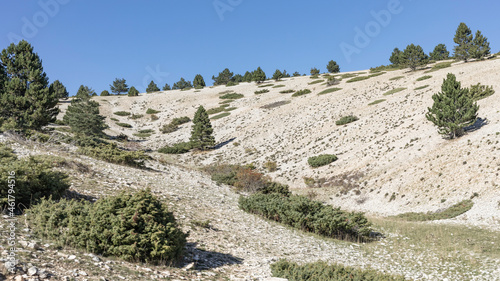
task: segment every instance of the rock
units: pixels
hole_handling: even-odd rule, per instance
[[[269,277],[271,278],[265,278],[261,280],[263,281],[288,281],[288,279],[283,278]]]
[[[101,261],[99,257],[95,256],[93,256],[92,259],[94,262],[100,262]]]
[[[19,275],[17,276],[12,280],[17,281],[24,281],[25,280],[23,276]]]
[[[79,271],[79,274],[83,276],[88,276],[88,274],[84,271]]]
[[[29,276],[33,276],[37,274],[38,273],[38,269],[35,267],[34,266],[30,267],[27,271],[27,272]]]
[[[68,258],[68,260],[75,260],[76,258],[76,256],[74,255],[70,255]]]
[[[29,248],[33,249],[38,250],[42,249],[40,245],[38,243],[34,242],[30,242],[29,244],[28,242],[28,248]]]
[[[189,264],[182,269],[185,271],[187,271],[193,269],[195,265],[194,263],[191,263]]]

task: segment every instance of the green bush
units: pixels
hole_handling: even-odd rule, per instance
[[[322,95],[330,93],[337,91],[342,90],[342,88],[329,88],[325,90],[324,90],[319,93],[318,94],[318,95]]]
[[[175,118],[170,122],[175,125],[181,125],[189,122],[192,120],[189,117],[185,116],[181,117]]]
[[[371,231],[370,224],[362,213],[349,213],[325,204],[311,200],[304,196],[294,195],[287,196],[277,193],[262,194],[264,193],[255,193],[248,197],[240,196],[239,203],[240,208],[247,212],[259,215],[267,219],[273,220],[298,229],[327,237],[342,239],[367,239]]]
[[[78,150],[81,154],[94,158],[106,161],[112,163],[126,165],[134,167],[144,167],[144,161],[151,158],[142,151],[126,151],[121,149],[114,143],[106,143],[104,142],[95,144],[90,141],[90,143],[82,145]]]
[[[226,109],[225,108],[224,106],[221,106],[217,108],[212,108],[207,110],[206,112],[210,115],[222,112]]]
[[[312,85],[324,82],[326,80],[315,80],[315,81],[308,83],[308,85]]]
[[[393,217],[395,218],[404,220],[409,221],[428,221],[435,220],[450,219],[458,216],[468,211],[473,207],[474,203],[470,200],[464,200],[446,209],[437,212],[417,213],[413,212],[400,214]]]
[[[336,125],[344,125],[359,120],[359,118],[353,115],[347,115],[349,116],[345,116],[336,121]]]
[[[158,150],[159,153],[170,154],[181,154],[189,152],[193,147],[192,143],[190,142],[180,142],[182,143],[178,143],[171,146],[166,146]]]
[[[337,156],[330,154],[324,154],[320,155],[311,157],[308,158],[308,164],[312,167],[314,168],[324,166],[329,164],[337,160],[338,159]]]
[[[264,89],[256,91],[253,93],[257,94],[261,94],[270,92],[270,90],[268,89]]]
[[[311,90],[307,89],[302,89],[304,90],[300,90],[298,91],[293,94],[292,93],[292,97],[296,97],[304,95],[311,93]]]
[[[423,86],[422,86],[415,88],[415,90],[419,90],[429,87],[429,85],[425,85]]]
[[[327,83],[327,86],[331,86],[340,84],[340,80],[339,80],[332,76],[333,77],[328,77],[327,81],[326,85]]]
[[[224,117],[229,116],[230,114],[230,112],[225,112],[223,113],[222,113],[218,115],[212,116],[210,119],[214,120],[223,118]]]
[[[115,124],[121,127],[128,128],[132,128],[133,126],[127,123],[123,123],[119,122]]]
[[[293,93],[296,91],[292,89],[287,89],[289,90],[283,90],[278,93],[284,94],[289,93]]]
[[[276,85],[271,88],[279,88],[286,87],[286,85],[280,84],[281,85]]]
[[[355,77],[348,80],[345,82],[350,83],[364,80],[371,78],[368,76],[357,76],[359,77]]]
[[[393,77],[389,79],[391,81],[398,80],[406,77],[404,76],[395,76],[397,77]]]
[[[274,86],[274,84],[266,84],[258,86],[258,88],[261,88]]]
[[[417,81],[421,81],[432,78],[432,76],[430,75],[427,75],[420,77],[415,80]]]
[[[261,106],[262,109],[269,109],[277,107],[291,103],[291,101],[279,101],[275,102]]]
[[[385,96],[394,94],[404,90],[406,90],[406,88],[400,87],[401,88],[397,88],[390,90],[383,94]]]
[[[492,95],[495,93],[492,86],[481,85],[479,82],[477,85],[473,85],[470,87],[469,94],[473,99],[477,101],[478,100],[483,99]]]
[[[0,144],[0,182],[4,185],[0,189],[0,208],[19,213],[22,209],[31,207],[30,205],[35,204],[42,198],[51,196],[58,200],[69,187],[68,178],[66,174],[52,170],[52,166],[50,161],[43,161],[35,157],[31,157],[27,159],[18,159],[9,147]],[[8,193],[12,187],[15,193]],[[9,202],[9,198],[14,200]]]
[[[384,273],[380,273],[374,270],[358,269],[336,264],[330,265],[322,261],[301,265],[283,260],[279,260],[278,262],[271,264],[271,269],[273,277],[285,278],[291,281],[325,281],[329,280],[342,281],[350,281],[354,280],[359,281],[404,281],[405,277],[391,275]]]
[[[118,111],[113,113],[116,115],[121,116],[128,116],[132,114],[130,112],[122,111]]]
[[[440,69],[451,67],[451,66],[453,62],[440,62],[442,63],[438,63],[434,65],[431,69],[431,70],[424,72],[427,73],[436,71]]]
[[[370,68],[370,73],[376,73],[384,71],[392,71],[400,69],[400,68],[394,65],[390,65],[384,66],[386,65],[380,65],[382,66],[374,67]]]
[[[225,94],[219,97],[221,99],[239,99],[244,97],[244,95],[243,94],[235,93],[227,93],[229,94]]]
[[[387,100],[384,99],[378,99],[380,100],[376,100],[368,104],[369,106],[378,104],[383,102]]]
[[[239,84],[238,82],[230,81],[226,84],[226,87],[235,86]]]
[[[136,261],[158,264],[170,264],[180,260],[183,253],[187,235],[180,230],[173,215],[161,201],[152,195],[150,189],[131,194],[123,193],[117,196],[111,196],[102,198],[93,203],[70,200],[63,200],[56,202],[49,200],[44,200],[30,210],[28,216],[31,228],[36,235],[56,240],[59,245],[80,248],[93,253],[105,256],[114,256],[129,261]]]
[[[161,112],[150,108],[148,108],[146,112],[146,114],[156,114]]]

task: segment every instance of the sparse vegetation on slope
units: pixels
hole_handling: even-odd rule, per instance
[[[392,275],[376,272],[378,271],[363,269],[358,269],[335,264],[330,265],[325,262],[318,262],[301,265],[283,260],[279,260],[278,262],[271,264],[272,273],[274,277],[285,278],[291,281],[325,281],[329,280],[342,281],[349,281],[353,280],[362,281],[404,281],[405,277]]]
[[[311,93],[311,90],[307,89],[302,89],[304,90],[300,90],[298,91],[293,94],[292,93],[292,97],[296,97],[304,95]]]
[[[410,221],[428,221],[435,220],[450,219],[458,216],[468,211],[473,207],[474,203],[470,200],[464,200],[446,209],[437,212],[417,213],[413,212],[400,214],[394,217],[395,218]]]
[[[336,121],[336,125],[343,125],[354,122],[358,120],[359,120],[359,118],[353,115],[347,115],[349,116],[344,116],[338,120]]]
[[[341,90],[343,89],[341,88],[329,88],[325,90],[324,90],[319,93],[318,94],[318,95],[322,95],[334,92]]]
[[[337,160],[338,159],[336,155],[328,154],[324,154],[320,155],[311,157],[308,158],[308,164],[312,167],[314,168],[324,166],[329,164]],[[349,117],[349,120],[353,120],[352,116]]]

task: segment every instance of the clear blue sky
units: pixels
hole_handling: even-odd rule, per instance
[[[149,81],[154,80],[161,89],[166,82],[171,85],[182,77],[191,81],[197,73],[201,74],[209,86],[213,83],[211,77],[227,67],[236,74],[254,70],[260,65],[269,77],[277,68],[291,72],[308,73],[315,66],[325,73],[328,60],[336,60],[343,71],[358,70],[389,63],[388,59],[395,46],[403,49],[410,43],[420,44],[428,54],[438,43],[444,43],[451,52],[453,45],[453,37],[459,22],[465,22],[473,31],[480,30],[488,39],[493,52],[499,52],[500,3],[496,1],[424,0],[293,1],[235,0],[153,0],[146,1],[118,0],[103,1],[59,0],[21,1],[5,0],[0,3],[0,49],[6,48],[13,40],[28,39],[42,59],[44,68],[51,82],[58,79],[68,88],[70,95],[74,95],[81,84],[92,87],[99,95],[116,78],[125,78],[130,85],[143,92]],[[356,30],[362,30],[370,41],[363,40]],[[372,12],[381,15],[378,22]]]

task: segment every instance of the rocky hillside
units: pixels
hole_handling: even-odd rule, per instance
[[[137,97],[115,96],[94,98],[101,104],[101,113],[106,116],[110,135],[123,133],[136,139],[141,146],[155,150],[164,146],[189,140],[191,123],[182,125],[180,130],[164,135],[158,130],[174,118],[185,116],[192,117],[198,106],[202,105],[207,109],[218,108],[223,100],[219,97],[228,92],[243,94],[243,98],[230,102],[230,116],[212,120],[216,140],[223,144],[217,149],[207,153],[170,156],[171,162],[195,168],[214,163],[253,164],[264,172],[263,164],[268,161],[276,162],[278,169],[268,175],[277,181],[288,184],[299,193],[308,193],[304,178],[317,187],[314,191],[320,200],[351,210],[358,210],[385,216],[410,211],[436,211],[471,197],[478,201],[472,210],[456,220],[500,229],[500,182],[499,178],[500,162],[496,154],[500,147],[500,114],[499,110],[500,94],[495,94],[478,102],[480,119],[474,131],[456,140],[444,140],[435,127],[424,115],[433,102],[431,96],[438,92],[447,73],[454,73],[465,88],[478,83],[491,86],[500,92],[500,60],[489,60],[468,63],[457,62],[444,69],[432,68],[411,72],[404,70],[389,71],[377,76],[365,71],[336,75],[342,80],[339,85],[327,87],[324,74],[313,80],[308,76],[289,78],[276,82],[270,80],[263,84],[245,83],[230,87],[221,86],[185,91],[177,90],[147,94]],[[340,160],[324,167],[312,169],[307,164],[308,157],[325,153],[336,154]],[[341,126],[334,124],[339,118],[351,114],[360,118],[356,122]],[[279,91],[309,89],[312,93],[297,97]],[[133,133],[150,128],[155,132],[148,138],[133,137]],[[118,110],[144,116],[137,119],[115,115]],[[146,112],[149,107],[160,112],[155,115],[160,118],[154,122]],[[374,76],[369,79],[348,83],[349,77]],[[119,127],[111,118],[130,124],[132,128]],[[325,94],[319,94],[326,89],[335,87],[341,90]],[[267,88],[268,93],[254,93]],[[390,90],[403,88],[391,95]]]

